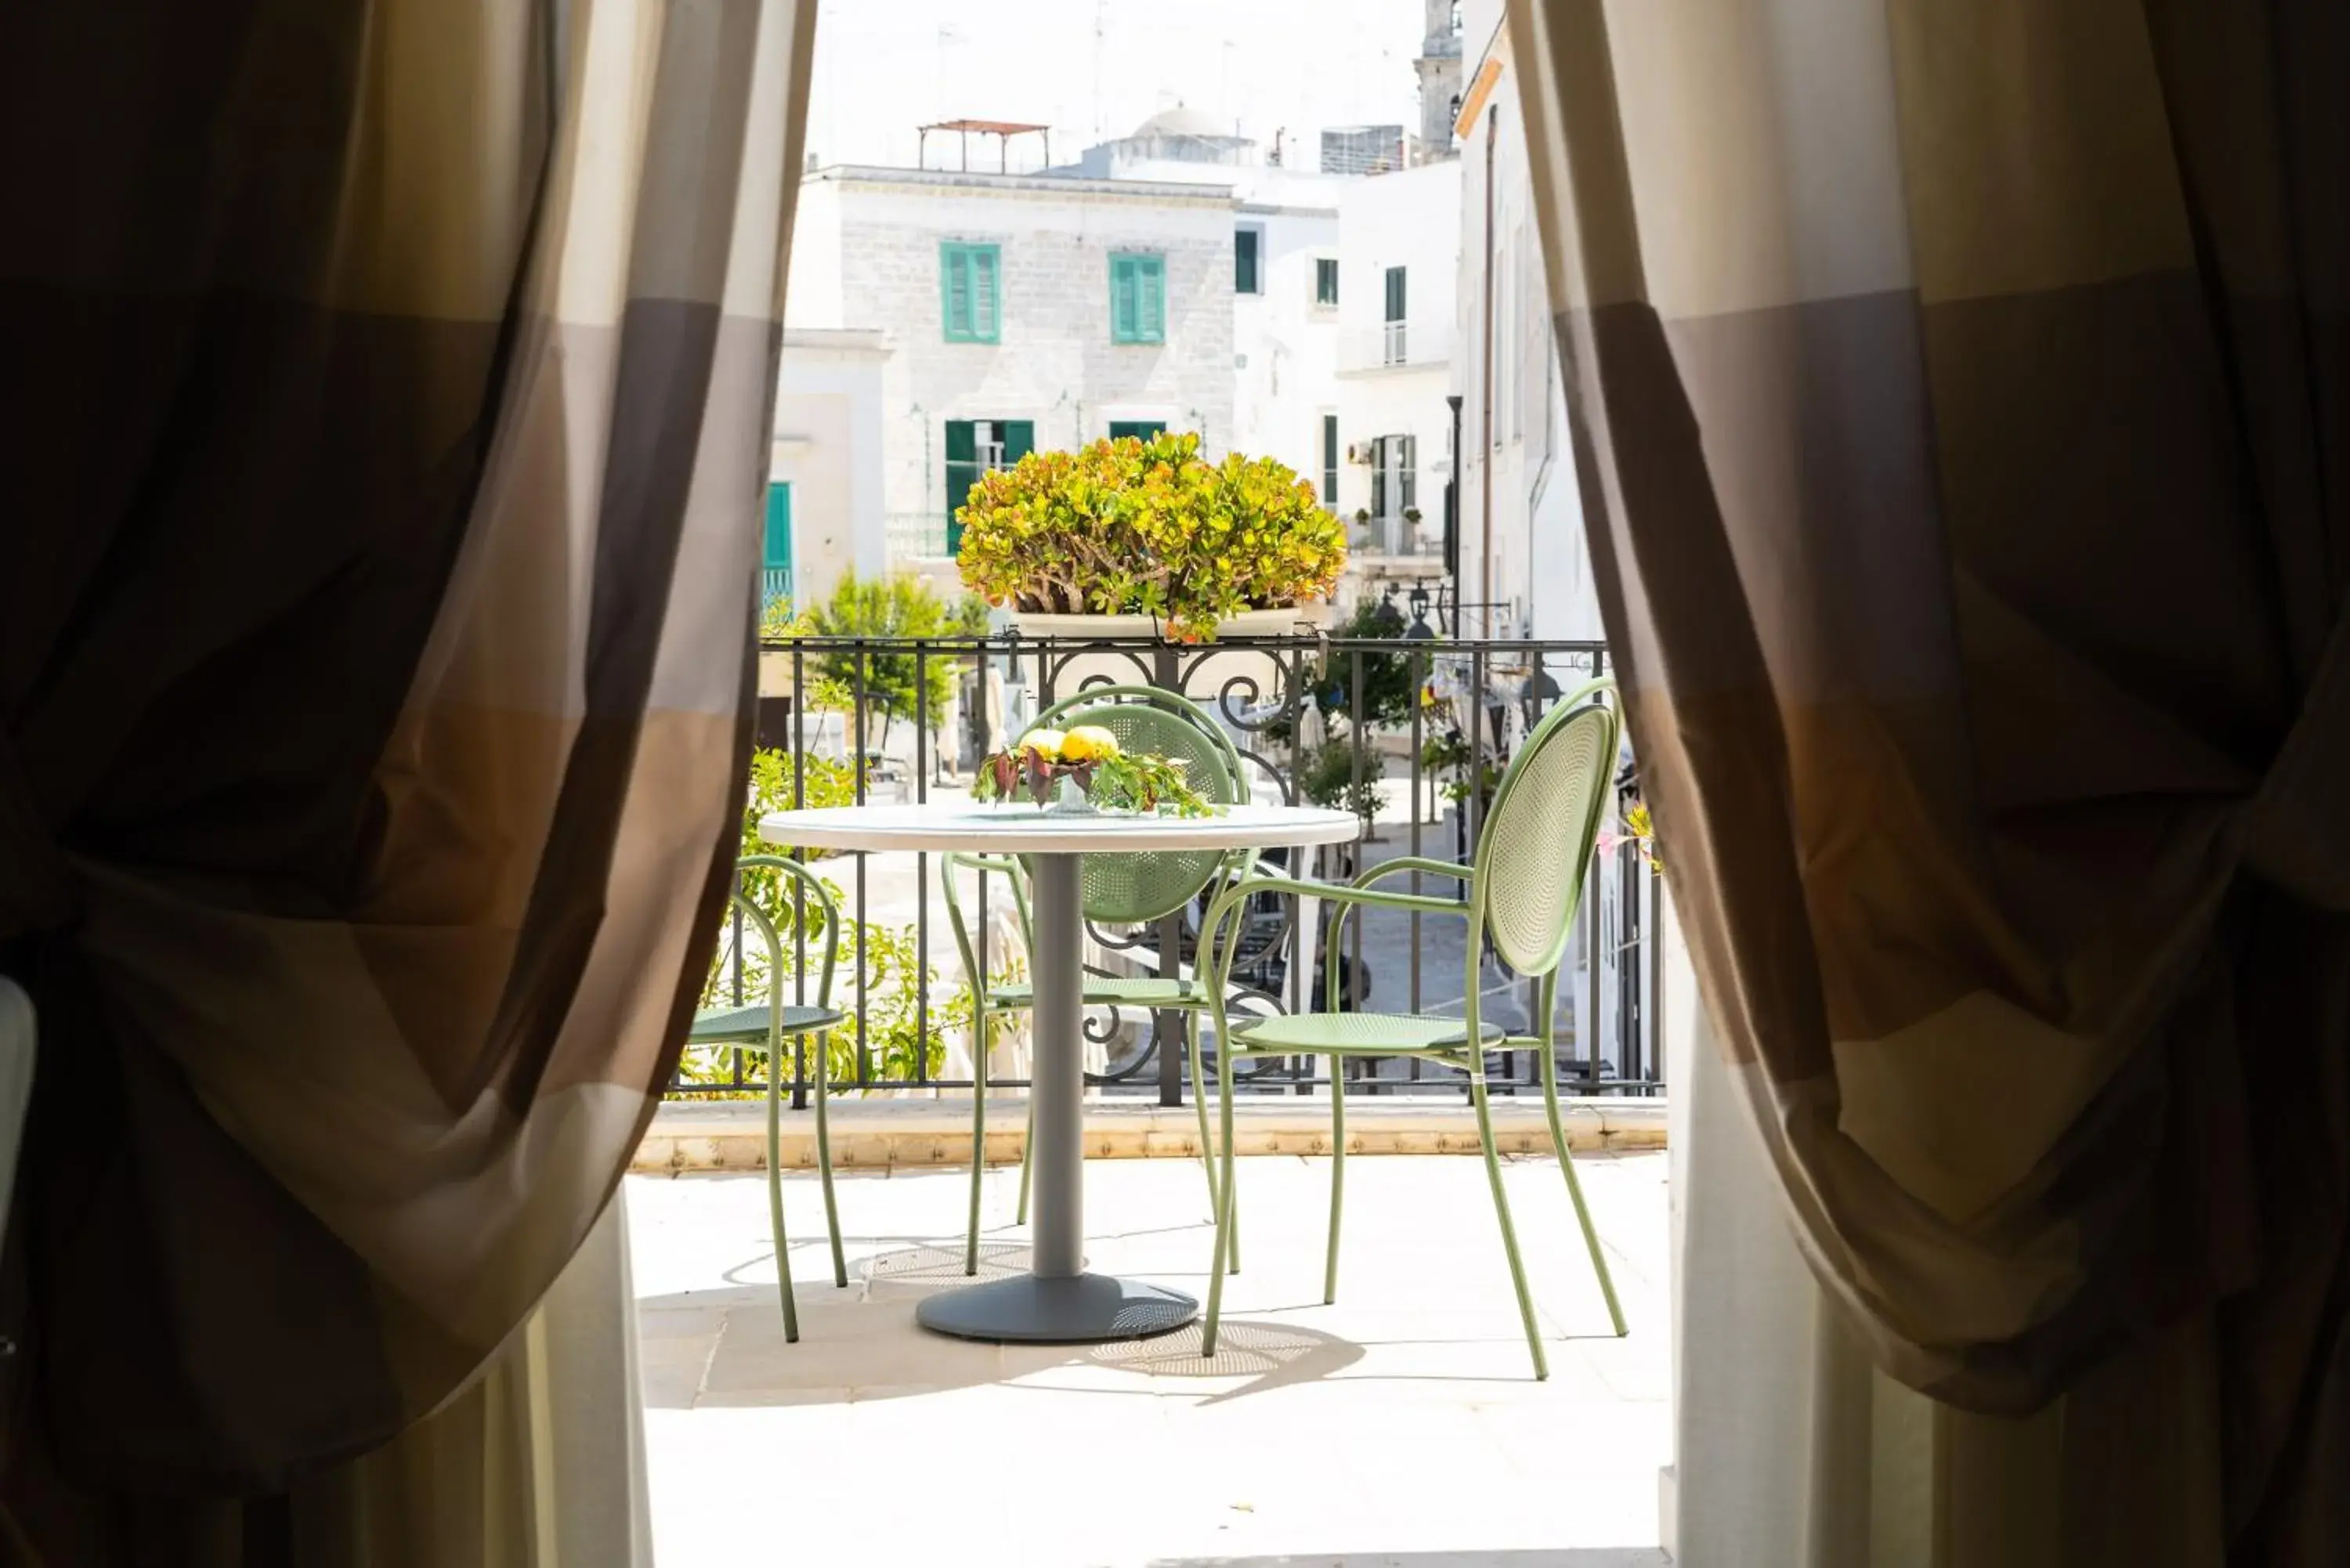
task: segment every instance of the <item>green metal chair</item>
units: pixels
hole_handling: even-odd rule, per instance
[[[1388,860],[1344,887],[1273,876],[1243,877],[1218,896],[1203,925],[1201,965],[1218,1033],[1222,1166],[1217,1236],[1204,1330],[1203,1355],[1214,1355],[1234,1199],[1232,1095],[1236,1063],[1265,1056],[1328,1055],[1332,1066],[1333,1170],[1324,1301],[1335,1302],[1345,1165],[1344,1061],[1349,1057],[1413,1056],[1457,1068],[1467,1075],[1497,1218],[1538,1380],[1548,1371],[1495,1152],[1484,1072],[1486,1052],[1525,1043],[1538,1047],[1548,1125],[1585,1241],[1618,1336],[1627,1327],[1568,1148],[1558,1105],[1553,1018],[1556,982],[1617,753],[1617,717],[1597,699],[1610,685],[1596,681],[1563,702],[1534,731],[1504,774],[1470,866],[1413,857]],[[1469,923],[1464,1019],[1337,1012],[1343,923],[1352,909],[1364,906],[1463,916]],[[1222,936],[1253,894],[1266,891],[1303,894],[1337,905],[1326,946],[1326,1012],[1228,1023],[1222,982],[1235,944]],[[1529,1041],[1480,1019],[1480,978],[1487,943],[1505,965],[1536,981],[1538,1029]],[[1375,882],[1414,871],[1457,879],[1464,888],[1457,900],[1377,888]]]
[[[764,1053],[766,1064],[766,1159],[771,1221],[786,1340],[796,1343],[799,1331],[788,1258],[782,1194],[780,1145],[782,1065],[786,1042],[816,1035],[813,1067],[818,1170],[827,1223],[836,1286],[847,1285],[829,1153],[827,1045],[823,1036],[844,1022],[844,1015],[828,1006],[838,950],[839,911],[829,888],[802,864],[781,857],[755,856],[740,859],[732,903],[759,932],[768,952],[768,998],[761,1002],[698,1011],[687,1036],[691,1043],[721,1044],[739,1054]],[[742,890],[741,872],[753,869],[775,869],[805,890],[821,914],[823,949],[816,1006],[785,1002],[783,983],[785,948],[774,919]]]
[[[1097,725],[1113,732],[1123,748],[1155,753],[1180,765],[1191,786],[1211,803],[1242,805],[1250,797],[1240,753],[1207,711],[1184,697],[1146,685],[1094,687],[1047,707],[1029,728]],[[1249,851],[1199,850],[1085,856],[1080,876],[1085,919],[1105,924],[1142,924],[1180,911],[1218,879],[1229,880],[1250,863]],[[966,1274],[977,1272],[985,1126],[987,1034],[991,1017],[1033,1006],[1030,984],[986,985],[955,877],[959,868],[1007,878],[1024,938],[1030,931],[1024,873],[1014,858],[957,853],[941,856],[945,902],[966,974],[974,980],[974,1057],[973,1165],[966,1249]],[[1211,1210],[1215,1206],[1216,1177],[1211,1152],[1198,1022],[1210,999],[1195,978],[1088,976],[1081,997],[1087,1004],[1183,1012],[1190,1066]],[[1027,1147],[1024,1145],[1017,1218],[1026,1220],[1030,1176]]]

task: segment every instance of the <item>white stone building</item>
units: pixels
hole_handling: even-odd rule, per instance
[[[786,593],[800,606],[822,601],[849,570],[870,576],[885,570],[885,499],[882,493],[883,370],[889,354],[881,334],[872,331],[792,328],[785,333],[771,453],[765,564],[769,597]]]
[[[1525,143],[1500,0],[1465,0],[1465,23],[1477,59],[1458,125],[1462,200],[1459,202],[1459,339],[1455,390],[1462,397],[1462,448],[1459,492],[1462,600],[1471,605],[1492,600],[1494,608],[1464,616],[1463,633],[1597,640],[1603,634],[1569,445]]]
[[[1338,196],[1345,182],[1305,171],[1255,165],[1227,167],[1150,161],[1118,163],[1118,178],[1175,182],[1213,180],[1231,193],[1233,413],[1230,447],[1251,456],[1275,456],[1314,484],[1326,504],[1335,505],[1336,435],[1340,245]]]
[[[921,563],[950,582],[950,514],[980,471],[1014,462],[1024,450],[1078,446],[1102,436],[1165,428],[1199,431],[1211,454],[1234,442],[1233,197],[1226,185],[847,166],[810,171],[803,180],[790,262],[786,327],[868,333],[882,346],[879,470],[883,524],[879,559],[891,566]],[[850,552],[861,569],[875,552],[862,541]],[[814,520],[795,520],[801,537]]]
[[[1451,471],[1452,358],[1455,338],[1461,164],[1447,161],[1344,183],[1339,199],[1340,253],[1336,411],[1339,451],[1336,508],[1349,522],[1356,554],[1341,599],[1380,588],[1385,581],[1440,575],[1446,480]]]

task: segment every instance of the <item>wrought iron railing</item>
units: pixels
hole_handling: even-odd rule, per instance
[[[1296,869],[1340,879],[1397,854],[1465,861],[1510,750],[1545,710],[1608,668],[1604,646],[1579,642],[1344,639],[1306,635],[1185,645],[1148,639],[1025,640],[1010,635],[982,639],[797,639],[764,644],[771,712],[827,701],[836,711],[785,719],[764,738],[784,752],[782,804],[820,804],[829,798],[925,800],[962,791],[975,761],[1057,697],[1106,682],[1140,682],[1183,693],[1209,709],[1235,738],[1253,798],[1347,805],[1364,814],[1370,830],[1361,844],[1275,856]],[[967,1008],[933,857],[910,853],[827,858],[820,868],[840,887],[846,929],[835,1003],[847,1012],[848,1067],[833,1056],[837,1091],[922,1093],[969,1089]],[[1586,880],[1568,972],[1558,987],[1557,1047],[1563,1080],[1579,1093],[1657,1093],[1663,1085],[1659,1013],[1660,896],[1642,846],[1623,834],[1619,797]],[[1459,1013],[1468,976],[1458,920],[1377,910],[1346,924],[1345,989],[1348,1006],[1440,1015]],[[1320,1005],[1325,904],[1303,919],[1298,899],[1268,898],[1253,916],[1235,976],[1235,1012]],[[1087,1034],[1101,1049],[1097,1084],[1180,1105],[1184,1089],[1180,1020],[1089,1009]],[[1186,973],[1195,953],[1195,909],[1143,929],[1091,931],[1095,961],[1108,972]],[[1411,1061],[1350,1066],[1349,1087],[1370,1093],[1459,1092],[1457,1073]],[[1523,1035],[1535,987],[1490,963],[1479,979],[1483,1015]],[[971,898],[984,969],[1014,956],[992,916],[1009,905],[1002,886],[980,882]],[[712,992],[737,1001],[762,994],[745,975],[739,922],[723,937]],[[1312,1093],[1315,1061],[1253,1064],[1245,1082],[1259,1091]],[[1532,1046],[1493,1052],[1488,1079],[1504,1091],[1538,1083]],[[739,1094],[755,1085],[737,1063],[675,1084],[677,1095]],[[805,1105],[810,1080],[803,1044],[793,1093]],[[951,1044],[961,1044],[966,1064],[950,1072]],[[991,1087],[1019,1085],[991,1071]]]

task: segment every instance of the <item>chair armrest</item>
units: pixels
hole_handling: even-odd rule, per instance
[[[1211,985],[1222,988],[1228,975],[1232,953],[1223,950],[1225,925],[1233,925],[1232,947],[1237,948],[1238,923],[1234,917],[1255,893],[1267,892],[1327,900],[1340,908],[1339,920],[1334,922],[1326,952],[1326,992],[1333,992],[1336,982],[1337,938],[1347,909],[1364,906],[1436,914],[1466,915],[1470,908],[1464,901],[1279,876],[1247,876],[1232,882],[1211,904],[1201,929],[1199,971],[1211,975]]]
[[[1258,892],[1290,894],[1330,901],[1343,906],[1362,905],[1385,908],[1413,909],[1440,913],[1463,913],[1468,906],[1462,900],[1379,889],[1359,886],[1284,877],[1252,875],[1232,883],[1217,899],[1218,904],[1243,899]]]
[[[1465,883],[1474,874],[1471,867],[1425,857],[1399,857],[1382,863],[1366,871],[1355,878],[1351,886],[1357,888],[1366,888],[1388,876],[1414,872],[1445,877]]]

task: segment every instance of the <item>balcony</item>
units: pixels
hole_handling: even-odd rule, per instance
[[[912,1321],[920,1298],[960,1284],[968,1168],[890,1165],[843,1175],[839,1193],[850,1286],[833,1285],[816,1181],[795,1171],[783,1191],[804,1338],[788,1345],[780,1331],[763,1177],[755,1170],[630,1176],[622,1188],[632,1240],[654,1547],[660,1564],[956,1564],[962,1568],[1659,1568],[1658,1472],[1671,1458],[1665,1152],[1578,1155],[1578,1169],[1632,1332],[1617,1340],[1582,1256],[1575,1220],[1554,1159],[1516,1155],[1503,1166],[1536,1299],[1551,1326],[1552,1379],[1530,1380],[1478,1158],[1440,1155],[1350,1158],[1339,1303],[1321,1305],[1329,1160],[1292,1155],[1246,1158],[1239,1175],[1248,1250],[1213,1360],[1201,1356],[1198,1325],[1159,1338],[1087,1346],[1001,1346],[941,1338]],[[1212,1242],[1200,1165],[1171,1158],[1090,1159],[1087,1197],[1094,1265],[1199,1292]],[[1025,1264],[1025,1231],[1012,1225],[1018,1169],[1005,1165],[989,1172],[980,1279],[1007,1275]]]
[[[654,1537],[661,1561],[952,1562],[997,1568],[1335,1568],[1379,1563],[1436,1568],[1571,1560],[1580,1568],[1659,1568],[1658,1477],[1671,1457],[1664,1081],[1658,1031],[1664,901],[1640,848],[1612,826],[1597,845],[1553,1007],[1565,1132],[1629,1331],[1617,1338],[1559,1168],[1543,1102],[1537,989],[1495,965],[1468,976],[1463,929],[1445,913],[1383,909],[1347,924],[1338,970],[1356,1006],[1460,1018],[1475,986],[1482,1015],[1511,1033],[1485,1055],[1493,1128],[1552,1376],[1533,1378],[1462,1073],[1409,1060],[1357,1060],[1347,1070],[1347,1214],[1340,1294],[1324,1301],[1333,1070],[1326,1058],[1270,1058],[1237,1065],[1232,1141],[1246,1252],[1211,1358],[1198,1323],[1158,1337],[1075,1346],[969,1342],[924,1331],[914,1315],[926,1296],[963,1285],[974,1046],[936,857],[888,851],[820,859],[844,910],[830,1120],[847,1286],[834,1285],[806,1060],[785,1055],[778,1158],[800,1342],[784,1339],[767,1213],[765,1099],[739,1056],[691,1046],[627,1180]],[[1068,689],[1103,679],[1146,680],[1201,701],[1238,741],[1254,797],[1339,805],[1367,820],[1362,842],[1266,855],[1324,879],[1347,880],[1398,856],[1462,860],[1513,743],[1608,660],[1600,644],[1447,640],[1420,620],[1398,639],[1232,639],[1192,648],[1142,639],[785,639],[763,650],[794,666],[794,691],[840,681],[831,726],[791,737],[786,805],[865,798],[962,799],[972,758]],[[1088,1265],[1200,1294],[1214,1241],[1179,1021],[1105,1004],[1088,1010],[1084,1134]],[[1033,1235],[1016,1213],[1029,1044],[1024,1021],[990,1051],[989,1167],[980,1186],[978,1281],[1024,1272]],[[1271,892],[1244,914],[1232,994],[1243,1013],[1315,1006],[1328,928],[1311,900]],[[1195,978],[1198,909],[1090,934],[1089,968]],[[965,889],[983,969],[1021,968],[1020,926],[972,880]],[[1398,1442],[1470,1463],[1475,1487],[1394,1480]],[[712,995],[744,1002],[741,928],[722,933]],[[1201,1042],[1211,1073],[1222,1066],[1212,1025]]]
[[[1450,319],[1419,318],[1342,327],[1337,347],[1337,374],[1353,375],[1438,367],[1447,363],[1453,345],[1454,327]]]

